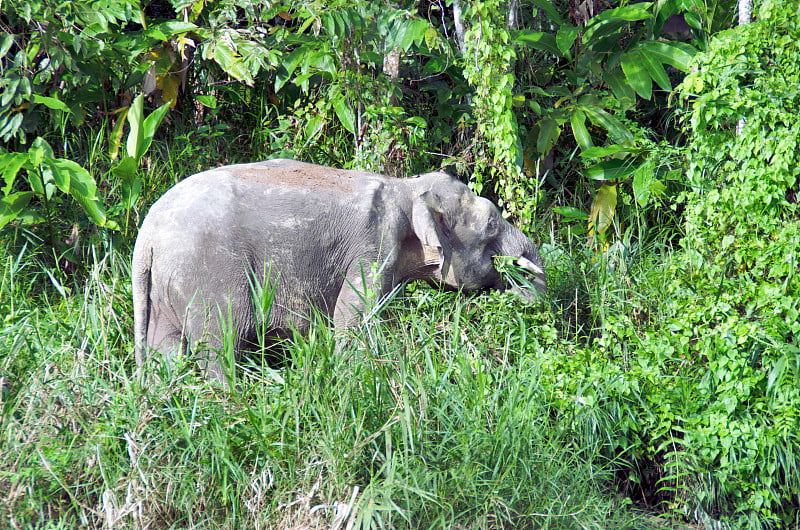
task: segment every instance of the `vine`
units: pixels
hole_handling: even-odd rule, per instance
[[[522,200],[524,196],[524,176],[520,163],[521,157],[518,128],[513,109],[513,89],[515,81],[513,70],[516,53],[502,8],[507,3],[499,0],[474,1],[464,12],[465,19],[471,23],[465,33],[464,46],[464,76],[474,90],[472,94],[474,114],[477,126],[476,151],[476,162],[472,185],[477,193],[481,193],[488,182],[493,182],[498,204],[507,214],[517,217],[521,225],[530,225],[533,208]]]

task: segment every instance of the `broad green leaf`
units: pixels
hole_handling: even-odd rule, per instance
[[[39,166],[45,159],[54,158],[53,150],[46,140],[40,137],[37,137],[32,144],[28,151],[29,159],[34,166]]]
[[[333,106],[337,116],[348,132],[349,131],[352,135],[355,131],[354,116],[352,108],[348,104],[347,100],[344,95],[341,95],[333,101]]]
[[[143,141],[144,134],[143,127],[144,116],[143,115],[143,97],[141,94],[136,96],[131,104],[127,113],[127,117],[130,127],[126,143],[126,148],[128,156],[132,157],[138,161],[137,155],[141,150],[140,146]]]
[[[655,164],[653,160],[648,160],[639,166],[634,174],[633,183],[633,192],[636,202],[643,207],[647,205],[652,189],[652,185],[655,180],[654,176]]]
[[[593,180],[606,181],[617,180],[621,180],[626,178],[634,172],[636,168],[634,161],[629,158],[617,159],[606,160],[593,165],[586,170],[585,176]]]
[[[607,130],[609,135],[614,142],[619,144],[633,140],[633,135],[619,120],[600,107],[585,106],[583,109],[587,116],[594,125],[601,127]]]
[[[653,2],[641,2],[643,3],[632,4],[627,6],[610,9],[604,11],[591,19],[589,26],[596,23],[606,21],[613,20],[636,21],[651,18],[652,14],[649,10]]]
[[[10,120],[5,117],[0,117],[0,138],[7,143],[20,129],[24,116],[21,112],[13,115],[13,116]]]
[[[53,110],[57,110],[66,112],[71,113],[72,111],[65,103],[54,97],[48,97],[37,94],[33,94],[32,99],[33,103],[38,104],[42,104]]]
[[[132,157],[126,156],[112,168],[112,172],[115,177],[125,182],[132,182],[138,173],[139,166],[138,161]]]
[[[73,197],[81,206],[94,223],[100,226],[104,226],[106,219],[105,211],[100,200],[97,197],[96,192],[97,190],[95,181],[85,169],[71,160],[59,159],[50,160],[49,166],[55,171],[69,175],[70,187],[69,192]]]
[[[651,99],[652,89],[652,82],[650,76],[645,68],[643,59],[638,51],[635,50],[622,55],[621,62],[621,67],[631,86],[639,96],[646,100]]]
[[[13,36],[9,33],[3,32],[3,39],[1,44],[0,42],[0,59],[2,59],[7,53],[13,44],[14,43]]]
[[[777,380],[779,385],[783,381],[788,363],[788,357],[785,353],[774,364],[768,376],[767,384],[766,388],[768,392],[771,391]]]
[[[619,145],[611,145],[609,146],[598,146],[592,147],[581,152],[580,156],[584,158],[594,158],[612,155],[619,152],[628,152],[632,148]]]
[[[175,20],[168,21],[149,27],[152,28],[157,28],[163,33],[169,36],[172,36],[191,31],[195,31],[199,28],[194,23]]]
[[[122,195],[121,200],[122,205],[127,211],[133,208],[139,199],[143,185],[143,179],[135,179],[128,182],[123,182],[121,186]]]
[[[308,50],[303,47],[299,47],[284,57],[282,68],[276,72],[275,89],[277,93],[292,76],[296,68]]]
[[[581,109],[575,109],[570,116],[571,127],[575,138],[582,151],[585,151],[593,147],[591,137],[585,125],[586,115]]]
[[[311,117],[308,122],[306,129],[306,137],[308,138],[307,142],[314,138],[322,129],[325,123],[325,115],[320,112]]]
[[[0,106],[4,106],[9,105],[16,95],[17,89],[20,82],[20,78],[12,78],[7,84],[5,89],[0,97]]]
[[[684,43],[646,40],[641,42],[638,46],[642,50],[661,63],[668,64],[684,72],[688,72],[691,60],[696,52],[691,46]]]
[[[34,194],[33,192],[18,192],[6,196],[0,199],[0,229],[7,224],[16,218],[23,210],[27,206]]]
[[[543,156],[547,155],[550,151],[561,133],[561,129],[554,119],[544,119],[539,122],[539,134],[537,140],[537,151]]]
[[[0,154],[0,169],[5,185],[2,190],[4,195],[10,195],[16,176],[21,168],[29,161],[29,155],[25,153],[12,152],[8,153]]]
[[[590,231],[598,234],[602,236],[611,224],[613,220],[617,203],[617,188],[615,184],[604,184],[599,188],[592,204],[588,224]]]
[[[239,55],[227,44],[222,41],[218,41],[215,46],[213,58],[222,69],[232,77],[237,80],[245,83],[251,86],[253,81],[249,71],[245,67]]]
[[[142,145],[141,144],[142,150],[138,155],[137,160],[140,160],[141,158],[148,149],[156,132],[164,117],[169,110],[171,106],[170,102],[167,102],[153,111],[144,121],[143,126],[144,139]]]
[[[583,211],[573,207],[565,206],[561,206],[559,207],[554,207],[553,210],[560,215],[568,219],[573,220],[588,220],[589,214]]]
[[[603,78],[611,89],[617,99],[622,100],[630,100],[631,106],[635,101],[636,95],[633,89],[625,78],[621,68],[616,68],[612,70],[605,72]]]
[[[587,46],[593,48],[600,43],[601,38],[614,32],[630,22],[647,19],[653,16],[649,9],[652,3],[641,3],[633,5],[606,10],[591,19],[586,28],[583,35],[583,43]]]
[[[658,58],[644,50],[638,50],[643,64],[649,75],[658,85],[663,90],[669,93],[672,89],[671,84],[663,65]]]
[[[28,173],[29,183],[36,194],[46,197],[48,200],[52,198],[57,188],[51,169],[43,164],[38,166],[36,171]]]
[[[516,35],[514,39],[517,42],[539,50],[552,53],[558,56],[563,56],[563,55],[557,44],[556,39],[553,35],[549,33],[527,30],[520,30]]]
[[[117,160],[119,149],[124,124],[130,107],[127,106],[117,111],[119,115],[109,138],[109,155],[112,160]]]
[[[558,48],[564,56],[569,56],[573,45],[579,33],[578,29],[568,24],[563,24],[558,30],[556,34],[556,42]]]
[[[427,33],[429,29],[431,29],[430,23],[424,19],[414,19],[412,27],[412,34],[414,42],[417,47],[421,47],[422,43],[427,41]]]
[[[217,105],[217,100],[215,96],[211,95],[197,95],[195,97],[196,101],[202,105],[211,109],[216,109]]]
[[[48,160],[45,160],[43,165],[49,169],[52,175],[54,183],[58,189],[64,193],[70,193],[70,190],[72,175],[76,170],[87,171],[76,163],[72,161],[64,159],[52,159]]]
[[[543,10],[547,15],[551,22],[555,23],[556,25],[560,26],[564,23],[562,18],[556,10],[553,5],[549,0],[533,0],[533,4]]]

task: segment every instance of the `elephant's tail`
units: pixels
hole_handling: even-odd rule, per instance
[[[147,239],[140,237],[135,244],[132,260],[132,291],[134,318],[134,343],[135,359],[137,364],[140,368],[144,362],[147,343],[147,332],[150,315],[151,298],[150,294],[152,282],[151,275],[153,256],[153,250]]]

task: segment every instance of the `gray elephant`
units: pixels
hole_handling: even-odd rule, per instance
[[[141,368],[149,351],[158,350],[169,357],[173,351],[205,343],[204,363],[209,376],[221,380],[224,374],[214,352],[221,348],[221,326],[231,324],[237,352],[255,343],[260,325],[276,335],[308,331],[313,308],[330,317],[335,328],[344,329],[358,324],[370,298],[379,298],[409,280],[429,280],[457,289],[505,288],[503,279],[494,266],[494,255],[517,256],[517,263],[532,273],[532,282],[541,294],[547,290],[540,255],[531,240],[503,219],[493,203],[472,193],[466,185],[445,173],[429,173],[402,180],[360,171],[347,171],[284,159],[216,168],[191,176],[173,187],[152,206],[142,225],[133,251],[132,272],[136,361]],[[255,309],[259,292],[272,292],[272,307],[268,323],[260,322]]]

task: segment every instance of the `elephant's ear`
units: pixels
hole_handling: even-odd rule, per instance
[[[412,218],[413,230],[422,243],[427,262],[429,258],[436,257],[438,265],[442,265],[445,259],[445,248],[444,239],[449,233],[449,228],[439,199],[434,193],[427,191],[413,201]]]

